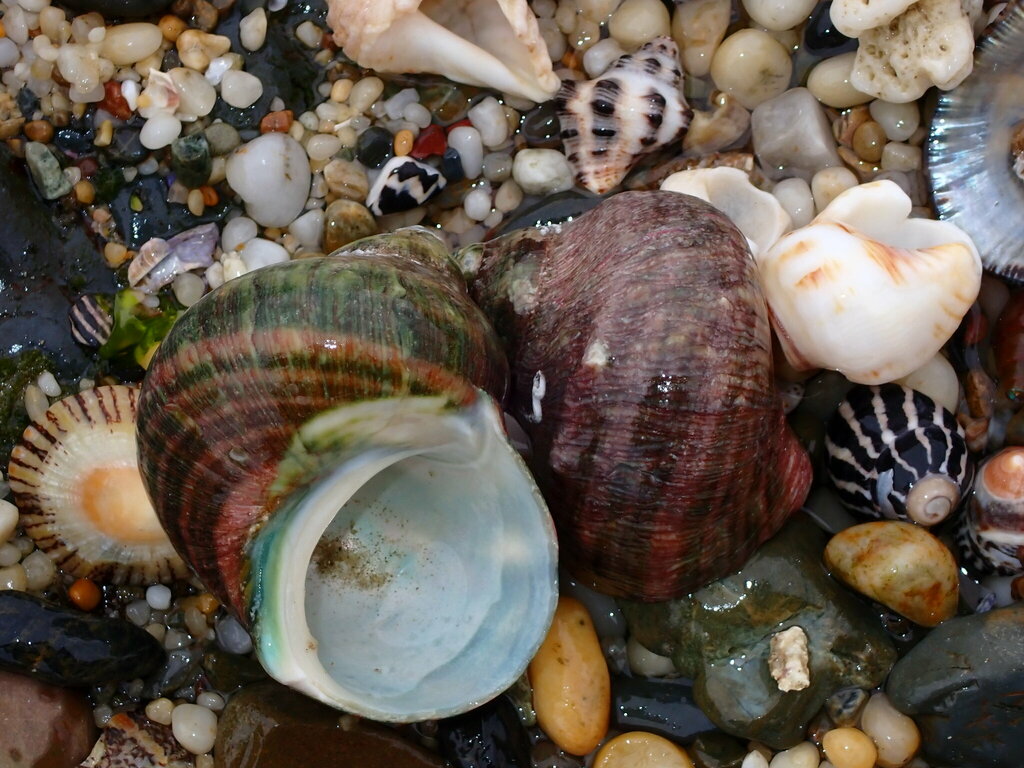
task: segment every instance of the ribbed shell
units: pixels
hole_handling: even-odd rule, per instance
[[[622,56],[601,76],[586,82],[564,81],[556,100],[556,104],[565,151],[576,174],[577,182],[596,194],[604,194],[618,185],[641,156],[679,139],[689,124],[692,114],[682,94],[682,74],[678,60],[678,46],[670,37],[659,37],[647,43],[635,53]]]
[[[424,230],[361,240],[329,257],[304,259],[260,269],[229,282],[203,298],[178,320],[152,360],[141,394],[139,408],[140,465],[156,509],[176,548],[197,572],[206,587],[245,619],[246,544],[289,488],[271,488],[282,457],[301,424],[330,407],[371,398],[447,394],[455,406],[473,401],[476,385],[501,400],[508,372],[499,346],[485,318],[470,301],[439,240]]]
[[[990,457],[979,469],[973,493],[956,527],[955,540],[963,563],[979,574],[995,574],[1010,576],[1024,573],[1024,448],[1010,446]]]
[[[908,521],[907,497],[914,484],[926,477],[948,477],[959,490],[960,498],[969,490],[973,474],[964,431],[954,415],[921,392],[893,383],[880,386],[859,385],[851,389],[830,422],[826,434],[829,475],[843,504],[854,511],[873,518],[886,518]]]
[[[781,401],[773,385],[770,334],[765,303],[743,235],[716,208],[685,194],[656,191],[617,194],[570,224],[515,233],[482,245],[482,266],[470,288],[505,340],[514,372],[510,409],[533,439],[533,469],[557,525],[562,562],[582,581],[612,595],[661,601],[683,595],[738,568],[761,542],[772,536],[805,498],[811,478],[810,462],[786,424]]]

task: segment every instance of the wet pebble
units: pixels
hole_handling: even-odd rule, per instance
[[[460,153],[453,147],[449,147],[443,152],[440,170],[445,179],[450,183],[455,183],[461,181],[465,178],[464,170]]]
[[[844,727],[834,729],[825,734],[822,743],[823,751],[830,762],[837,768],[874,768],[877,755],[877,751],[873,741],[862,731],[855,728]]]
[[[278,133],[266,133],[239,147],[228,159],[226,168],[227,182],[245,202],[248,215],[259,224],[268,227],[279,227],[288,225],[302,212],[309,194],[311,182],[311,172],[306,152],[299,143],[289,135]]]
[[[698,735],[712,732],[717,728],[704,714],[695,701],[692,682],[684,679],[647,679],[615,674],[612,678],[612,726],[621,731],[640,730],[649,731],[681,743],[689,743]]]
[[[622,733],[607,742],[600,749],[594,759],[593,768],[633,768],[650,765],[660,768],[693,768],[693,763],[683,748],[665,738],[642,731]]]
[[[792,72],[792,61],[788,51],[776,40],[765,32],[755,29],[743,29],[727,37],[717,48],[711,62],[710,74],[717,88],[735,98],[747,109],[752,109],[765,102],[780,96],[788,88]]]
[[[804,48],[813,55],[821,57],[832,56],[851,51],[855,51],[857,47],[857,40],[845,36],[836,29],[831,20],[830,12],[833,0],[826,0],[815,7],[804,29]]]
[[[818,768],[820,759],[817,747],[812,742],[803,742],[793,747],[778,752],[770,762],[770,768]]]
[[[32,178],[44,199],[52,200],[69,193],[73,186],[63,172],[57,159],[46,145],[39,142],[28,142],[25,147],[25,158]]]
[[[481,174],[483,165],[484,147],[480,132],[475,127],[462,125],[454,128],[448,133],[447,141],[449,147],[457,152],[461,161],[463,178],[476,179]]]
[[[373,215],[386,215],[409,210],[421,205],[433,197],[445,187],[446,178],[434,167],[410,157],[394,157],[385,165],[369,190],[366,200],[366,206]]]
[[[359,136],[356,146],[356,158],[367,168],[380,168],[393,157],[394,137],[388,130],[380,126],[371,126]]]
[[[242,143],[238,130],[228,123],[218,122],[207,127],[204,131],[210,150],[211,155],[215,157],[226,155],[232,151]]]
[[[172,714],[171,725],[175,739],[186,749],[193,754],[203,754],[210,751],[214,746],[217,735],[217,716],[211,709],[190,703],[182,703],[175,707]]]
[[[676,6],[672,20],[672,35],[681,50],[681,57],[686,73],[696,77],[702,77],[708,74],[714,54],[724,37],[729,24],[731,13],[731,3],[727,0],[691,0]]]
[[[197,133],[175,139],[170,146],[171,169],[176,174],[177,180],[190,189],[206,184],[212,169],[212,156],[209,144],[204,134]]]
[[[861,713],[869,698],[868,692],[861,688],[852,687],[841,689],[829,697],[825,703],[825,710],[831,720],[836,725],[842,727],[857,725]]]
[[[951,553],[942,542],[921,526],[897,521],[878,521],[853,526],[835,535],[826,547],[824,557],[826,565],[835,576],[853,588],[922,626],[934,626],[952,617],[956,612],[958,592],[957,565]]]
[[[531,768],[530,745],[529,737],[519,720],[517,712],[507,698],[500,696],[490,702],[465,714],[439,721],[437,737],[441,754],[456,768]]]
[[[560,126],[554,101],[550,100],[533,108],[523,116],[521,124],[521,133],[530,148],[556,148],[561,146],[560,135]]]
[[[917,753],[921,742],[920,732],[913,719],[896,710],[884,693],[876,692],[871,697],[863,711],[860,727],[873,741],[877,750],[877,763],[880,768],[901,768]]]
[[[517,153],[513,160],[513,178],[525,194],[545,196],[572,189],[574,185],[573,172],[568,160],[562,152],[552,149],[524,149]]]
[[[828,120],[821,105],[807,88],[793,88],[779,96],[759,104],[751,114],[752,146],[769,178],[785,176],[799,176],[808,180],[821,168],[842,165]]]
[[[114,129],[111,144],[106,147],[106,152],[110,158],[120,163],[133,164],[141,162],[149,155],[149,150],[141,144],[140,129],[133,126],[121,126]]]
[[[6,768],[76,768],[89,752],[96,738],[91,709],[88,699],[82,692],[50,685],[19,675],[0,671],[0,731],[3,735],[0,750],[0,763]]]

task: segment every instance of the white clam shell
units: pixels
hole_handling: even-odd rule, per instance
[[[807,226],[785,235],[768,250],[756,257],[774,328],[789,362],[798,369],[827,368],[841,372],[852,381],[865,384],[881,384],[904,377],[930,360],[950,337],[979,293],[982,270],[979,254],[967,234],[951,223],[909,218],[912,202],[893,181],[876,181],[843,192]]]
[[[526,0],[344,0],[330,0],[328,19],[336,40],[348,56],[364,67],[383,72],[439,74],[461,83],[492,88],[505,93],[538,102],[551,98],[559,87],[537,20]]]
[[[693,195],[711,204],[727,215],[747,239],[751,251],[755,256],[771,247],[792,225],[791,218],[776,198],[771,194],[758,189],[750,182],[748,174],[739,169],[726,167],[682,171],[672,174],[661,185],[660,189]]]

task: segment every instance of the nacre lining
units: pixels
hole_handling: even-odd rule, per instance
[[[1024,259],[1020,254],[1019,233],[1024,222],[1024,186],[1014,173],[1011,149],[1013,130],[1024,118],[1024,4],[1012,3],[1001,20],[978,43],[973,74],[955,90],[940,94],[927,145],[927,172],[935,206],[940,218],[954,223],[970,235],[980,253],[986,269],[1013,280],[1024,281]]]

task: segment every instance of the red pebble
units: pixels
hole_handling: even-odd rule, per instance
[[[132,111],[122,94],[121,89],[121,83],[111,80],[104,83],[104,97],[97,107],[106,111],[116,118],[125,120],[131,117]]]
[[[432,124],[422,130],[416,140],[410,153],[411,157],[418,159],[423,159],[435,155],[443,155],[447,145],[445,131],[439,125]]]
[[[80,157],[75,161],[75,165],[81,170],[83,178],[90,178],[98,171],[99,165],[97,159],[92,156]]]
[[[464,118],[447,126],[445,130],[448,134],[454,129],[458,127],[467,126],[472,126],[471,122],[468,118]]]

